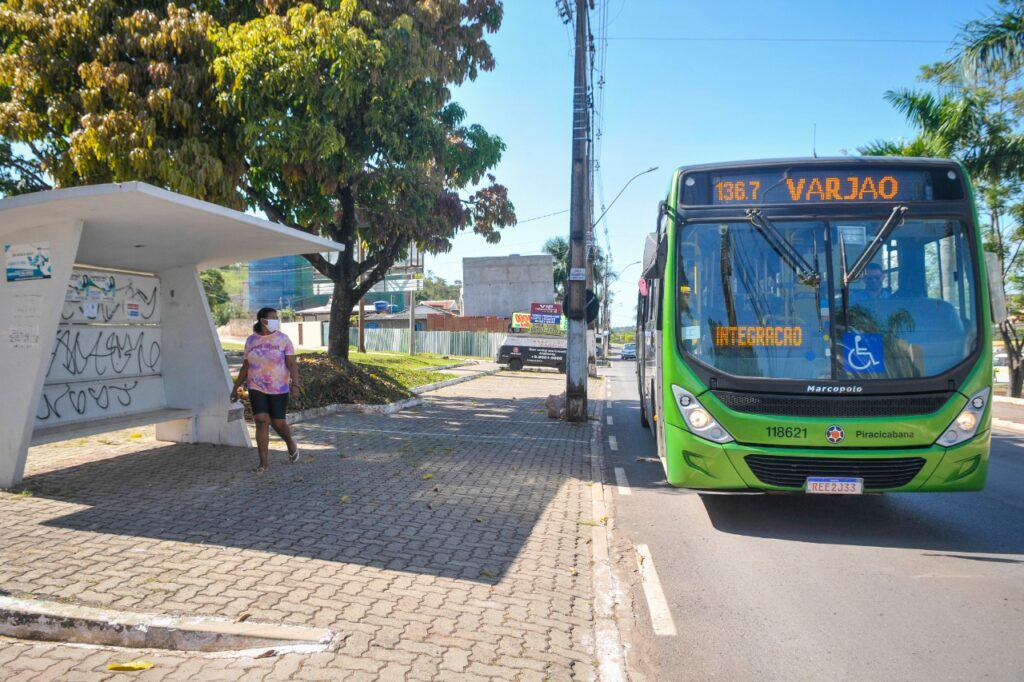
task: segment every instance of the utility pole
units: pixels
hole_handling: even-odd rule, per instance
[[[416,305],[415,300],[415,290],[411,290],[407,292],[407,299],[409,318],[408,342],[410,355],[415,355],[415,309]],[[406,282],[407,286],[410,283]]]
[[[365,295],[359,299],[358,310],[358,318],[357,351],[360,353],[366,353],[365,342]],[[359,242],[357,249],[358,254],[357,259],[361,265],[364,257],[363,247],[361,238]]]
[[[587,73],[588,35],[588,13],[587,0],[576,0],[575,76],[574,81],[573,114],[572,173],[571,188],[569,273],[566,296],[568,324],[567,355],[566,418],[570,422],[586,422],[588,417],[587,398],[588,356],[585,313],[585,289],[587,274],[586,238],[589,231],[589,213],[587,206],[589,199],[589,111]]]

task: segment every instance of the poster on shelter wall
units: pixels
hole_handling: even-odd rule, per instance
[[[52,278],[52,267],[49,242],[27,244],[4,244],[4,251],[6,266],[6,281],[11,282]]]

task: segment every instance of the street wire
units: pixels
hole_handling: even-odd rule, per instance
[[[893,44],[948,44],[948,40],[914,39],[857,38],[821,37],[814,38],[788,37],[752,37],[748,38],[738,37],[707,37],[685,36],[606,36],[603,40],[614,41],[642,41],[665,42],[755,42],[778,43],[808,43]]]

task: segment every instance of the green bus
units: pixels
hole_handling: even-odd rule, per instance
[[[871,157],[743,162],[683,167],[673,172],[667,200],[660,204],[656,231],[647,237],[638,305],[637,367],[642,423],[652,431],[670,485],[710,491],[749,490],[847,494],[883,492],[980,490],[985,484],[989,454],[992,351],[988,285],[971,183],[961,164],[948,160]]]

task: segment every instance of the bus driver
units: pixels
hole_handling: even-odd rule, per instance
[[[886,300],[890,298],[890,291],[882,286],[883,272],[882,265],[872,262],[867,265],[863,276],[864,286],[863,290],[856,290],[852,292],[851,301],[855,303],[871,302],[879,300]]]

